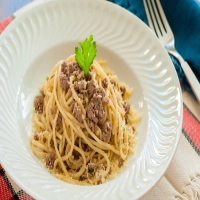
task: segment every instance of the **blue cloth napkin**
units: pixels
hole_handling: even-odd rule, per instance
[[[200,16],[200,3],[196,0],[160,0],[161,3],[166,16],[175,37],[175,46],[177,51],[181,54],[185,61],[187,61],[190,66],[200,82],[200,22],[199,24]],[[125,8],[134,14],[138,17],[145,23],[148,25],[146,14],[144,9],[143,0],[110,0],[110,1],[119,5]],[[170,55],[170,57],[174,65],[178,75],[180,82],[184,85],[185,89],[193,93],[189,85],[181,67],[179,63],[176,58]]]

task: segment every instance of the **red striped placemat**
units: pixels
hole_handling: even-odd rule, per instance
[[[182,132],[187,139],[188,141],[192,146],[199,156],[200,154],[200,122],[189,109],[184,103],[183,110],[183,121]]]
[[[0,35],[2,33],[4,29],[8,26],[13,19],[13,17],[11,16],[9,17],[4,20],[0,22]]]

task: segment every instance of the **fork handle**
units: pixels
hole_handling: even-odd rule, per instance
[[[200,84],[197,79],[190,67],[188,63],[187,62],[183,60],[181,63],[182,68],[189,83],[193,91],[198,102],[200,103]]]

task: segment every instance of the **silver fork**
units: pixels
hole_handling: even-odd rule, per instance
[[[181,65],[185,75],[195,95],[198,102],[200,103],[200,84],[197,79],[187,62],[185,62],[180,54],[176,51],[175,46],[174,36],[169,25],[159,0],[153,1],[155,0],[143,0],[144,5],[148,21],[150,27],[155,33],[168,52],[177,58]]]

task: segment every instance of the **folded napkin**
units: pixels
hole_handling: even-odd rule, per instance
[[[164,11],[173,33],[175,37],[175,45],[176,49],[188,63],[200,82],[200,55],[199,57],[200,49],[200,25],[199,21],[200,11],[200,2],[197,0],[183,0],[185,1],[177,0],[160,0]],[[134,14],[147,24],[148,24],[143,4],[143,0],[110,0],[110,1],[119,5],[125,8]],[[170,55],[170,57],[174,65],[178,75],[180,81],[183,85],[185,89],[193,93],[189,85],[182,69],[179,63],[176,58]]]

